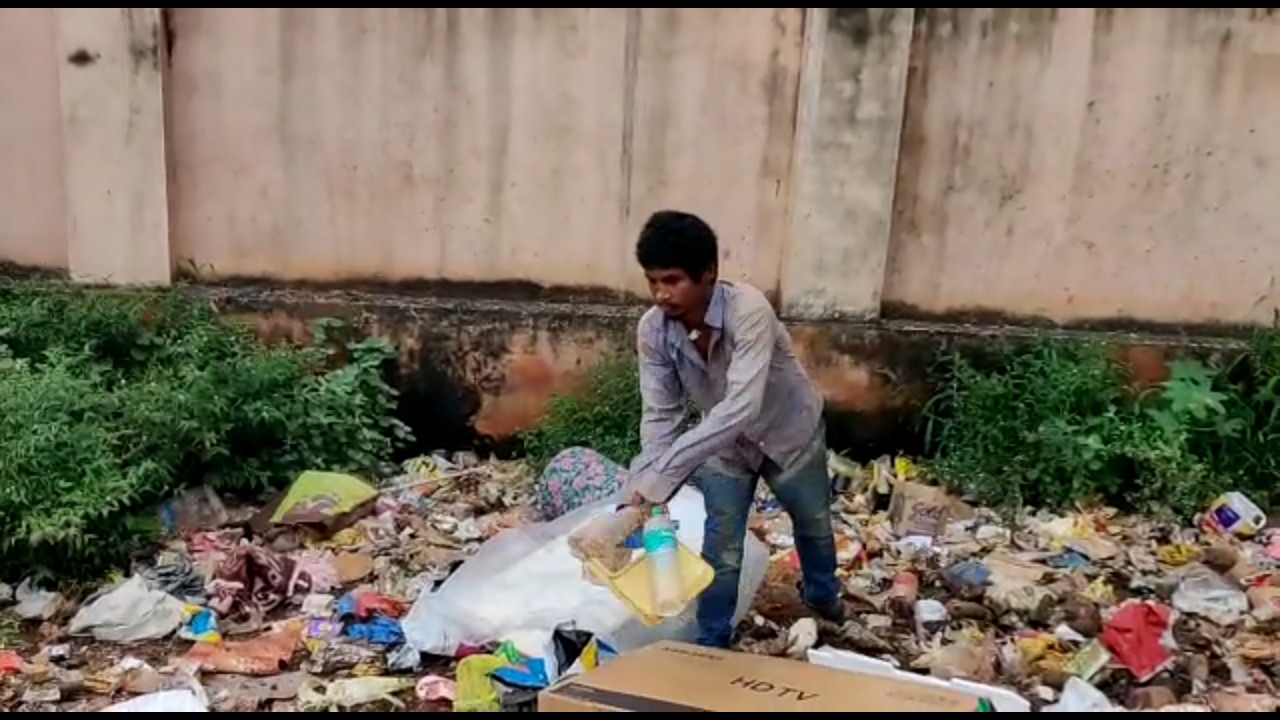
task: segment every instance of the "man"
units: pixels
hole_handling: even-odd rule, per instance
[[[683,212],[663,211],[651,215],[639,236],[635,255],[646,276],[656,305],[642,317],[637,330],[643,412],[641,427],[642,452],[632,464],[630,486],[634,502],[663,503],[687,480],[692,479],[704,494],[707,516],[702,555],[715,571],[715,579],[698,601],[699,645],[726,648],[732,640],[747,527],[759,477],[763,477],[791,519],[803,576],[801,594],[808,607],[829,621],[843,621],[831,511],[831,481],[828,473],[821,400],[793,353],[788,335],[765,296],[757,288],[718,280],[718,243],[714,231],[700,218]],[[690,402],[702,415],[700,422],[685,431],[686,409]]]

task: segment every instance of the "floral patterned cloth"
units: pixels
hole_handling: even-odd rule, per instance
[[[547,520],[554,519],[583,506],[605,499],[615,494],[622,488],[626,478],[626,469],[594,450],[583,447],[573,447],[561,451],[550,461],[540,477],[534,499],[535,508]]]

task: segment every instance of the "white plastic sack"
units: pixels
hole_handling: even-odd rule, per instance
[[[693,604],[681,615],[652,628],[645,627],[608,589],[586,581],[582,564],[568,551],[567,538],[590,520],[614,508],[614,500],[579,509],[553,521],[507,530],[488,542],[434,593],[421,595],[402,623],[408,644],[423,653],[452,656],[461,645],[479,645],[512,637],[549,636],[558,625],[570,622],[605,639],[622,653],[662,640],[692,640],[696,631]],[[696,553],[701,551],[705,517],[703,498],[697,490],[686,486],[669,503],[670,514],[679,524],[678,539]],[[768,551],[758,539],[748,532],[736,621],[744,618],[767,572]]]
[[[123,584],[103,594],[77,612],[70,622],[69,631],[71,635],[92,634],[98,641],[128,643],[165,638],[174,633],[184,623],[184,610],[182,602],[161,591],[150,589],[143,577],[135,575]]]
[[[1127,712],[1124,708],[1115,706],[1102,692],[1085,681],[1072,676],[1068,681],[1058,702],[1045,707],[1043,712]]]
[[[40,589],[29,578],[22,581],[16,590],[15,597],[17,604],[12,611],[23,619],[47,621],[54,616],[63,605],[64,599],[61,594]]]

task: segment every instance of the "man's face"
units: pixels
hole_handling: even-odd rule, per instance
[[[707,272],[702,278],[692,279],[683,269],[654,269],[645,271],[651,294],[655,302],[667,317],[675,319],[683,318],[693,311],[704,309],[710,294],[710,289],[714,281],[714,273]]]

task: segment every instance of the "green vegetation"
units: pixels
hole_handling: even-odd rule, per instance
[[[957,355],[944,360],[939,375],[939,391],[925,412],[933,469],[940,478],[982,502],[1005,507],[1065,507],[1081,501],[1098,501],[1129,509],[1186,516],[1202,509],[1213,496],[1227,489],[1241,489],[1259,502],[1268,502],[1280,478],[1280,464],[1271,450],[1280,434],[1280,348],[1269,334],[1230,364],[1185,359],[1172,362],[1168,380],[1155,387],[1140,391],[1127,382],[1127,372],[1101,346],[1050,341],[1003,349],[994,360],[984,365]]]
[[[0,285],[0,578],[30,574],[83,576],[119,565],[132,552],[150,544],[159,530],[154,505],[182,488],[205,483],[225,493],[254,494],[289,482],[307,467],[370,473],[411,436],[394,417],[396,394],[383,378],[393,348],[381,340],[338,341],[333,321],[317,322],[315,344],[264,346],[246,329],[220,319],[208,303],[181,291],[107,292],[44,282]],[[1190,514],[1225,489],[1240,489],[1262,504],[1275,499],[1280,470],[1280,343],[1268,333],[1232,361],[1183,359],[1172,364],[1169,380],[1151,389],[1133,389],[1122,366],[1101,346],[1053,341],[994,347],[987,357],[953,355],[940,360],[935,381],[938,392],[924,412],[931,467],[937,476],[977,500],[998,506],[1059,508],[1090,499],[1138,510]],[[579,393],[554,398],[538,427],[520,436],[530,461],[540,465],[566,446],[586,445],[625,465],[637,452],[641,402],[634,356],[620,355],[598,364]]]
[[[182,487],[205,483],[227,492],[254,492],[287,483],[306,468],[370,471],[410,434],[394,419],[395,393],[382,376],[392,348],[377,339],[341,345],[331,339],[332,322],[318,323],[315,347],[265,347],[246,329],[218,320],[211,305],[183,292],[110,292],[82,290],[60,285],[18,283],[0,287],[0,575],[92,573],[118,564],[133,550],[151,541],[159,528],[153,506]]]

